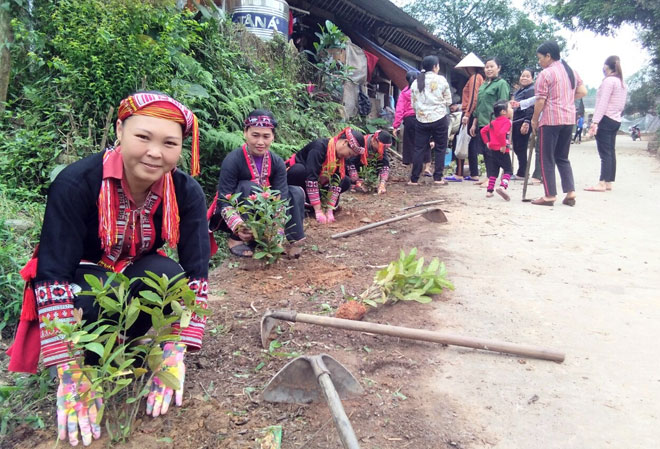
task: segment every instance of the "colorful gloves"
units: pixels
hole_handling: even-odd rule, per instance
[[[186,349],[186,345],[182,343],[169,342],[164,345],[163,352],[163,360],[159,371],[170,374],[178,379],[180,386],[176,389],[175,402],[177,406],[181,406],[183,397],[183,387],[185,379],[185,371],[184,356]],[[153,378],[150,392],[147,399],[147,403],[146,414],[155,417],[168,412],[174,389],[166,386],[156,373]]]
[[[336,221],[335,220],[334,214],[332,209],[328,209],[326,212],[326,215],[327,223],[331,223]]]
[[[328,222],[327,218],[325,214],[322,210],[316,210],[315,212],[315,216],[318,223],[322,224],[326,224]]]
[[[92,438],[99,439],[101,432],[101,427],[97,419],[98,413],[102,410],[103,402],[100,394],[91,388],[91,383],[80,367],[76,362],[65,362],[57,366],[57,373],[60,381],[57,391],[57,416],[58,436],[59,440],[64,440],[67,436],[72,447],[78,445],[78,429],[79,427],[84,447],[90,445]]]

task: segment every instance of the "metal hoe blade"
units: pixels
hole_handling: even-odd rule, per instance
[[[263,398],[269,402],[308,403],[318,401],[324,397],[330,410],[341,441],[345,449],[359,449],[359,444],[351,424],[343,408],[341,399],[346,399],[363,393],[363,389],[351,373],[337,361],[327,354],[321,354],[314,356],[303,356],[296,359],[286,365],[273,377],[264,390]]]
[[[263,397],[266,401],[305,404],[323,400],[323,395],[317,381],[312,364],[314,360],[321,360],[325,365],[340,398],[347,399],[363,394],[364,391],[355,377],[339,362],[327,354],[322,354],[314,356],[301,356],[288,363],[272,378],[263,391]]]

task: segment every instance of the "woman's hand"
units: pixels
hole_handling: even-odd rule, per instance
[[[463,116],[461,120],[462,125],[466,126],[467,125],[469,121],[469,117],[467,116]]]
[[[536,132],[538,128],[538,119],[532,118],[531,123],[531,125],[533,132]]]
[[[597,134],[598,128],[598,124],[596,123],[592,123],[589,129],[589,133],[588,131],[589,136],[594,136]]]
[[[152,379],[151,390],[147,398],[146,414],[155,417],[167,413],[171,402],[172,396],[175,390],[175,402],[177,406],[181,406],[183,397],[183,387],[185,379],[185,370],[184,357],[186,349],[186,345],[182,343],[168,342],[164,345],[163,352],[163,359],[159,370]],[[159,376],[159,373],[167,373],[178,380],[179,386],[176,390],[166,386]]]
[[[318,223],[323,224],[327,224],[328,222],[328,220],[324,212],[320,209],[316,210],[315,211],[315,217]]]
[[[80,432],[84,446],[90,445],[92,438],[97,439],[101,436],[101,428],[97,418],[104,405],[100,394],[92,389],[91,383],[80,367],[76,362],[67,362],[57,366],[57,373],[60,382],[57,391],[57,417],[58,439],[64,441],[68,435],[69,443],[74,446],[78,445],[78,428]]]
[[[241,241],[247,242],[252,241],[254,237],[252,233],[246,226],[243,225],[242,224],[236,232],[237,236],[239,237]]]
[[[521,126],[520,131],[522,135],[524,135],[528,134],[529,130],[529,124],[528,122],[524,122]]]
[[[477,120],[475,120],[472,125],[469,131],[469,134],[473,137],[477,136],[476,135],[476,126]]]
[[[395,138],[398,138],[398,134],[399,128],[394,128],[392,134]]]
[[[518,101],[514,100],[510,100],[509,103],[512,108],[515,109],[520,107],[520,103]]]
[[[331,223],[336,221],[335,220],[334,214],[332,209],[328,209],[326,212],[326,215],[327,223]]]
[[[378,195],[387,193],[386,192],[386,186],[385,182],[380,182],[378,187],[377,192]]]

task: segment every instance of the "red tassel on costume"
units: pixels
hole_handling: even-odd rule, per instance
[[[24,320],[29,321],[38,319],[38,316],[36,304],[36,299],[31,281],[36,276],[37,266],[37,258],[33,256],[27,263],[20,272],[21,277],[24,279],[25,283],[23,295],[22,311],[21,312],[20,320]]]
[[[193,177],[200,174],[199,137],[198,118],[193,114],[192,136],[191,153],[191,174]]]
[[[162,236],[171,248],[175,248],[177,246],[179,239],[179,224],[180,220],[177,200],[171,171],[164,176],[163,191],[163,208],[162,231]]]

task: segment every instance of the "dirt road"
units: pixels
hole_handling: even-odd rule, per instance
[[[566,361],[562,364],[479,353],[466,354],[460,349],[441,351],[442,369],[428,381],[428,390],[452,402],[448,405],[474,426],[455,446],[467,448],[656,448],[660,439],[660,350],[660,292],[659,185],[660,162],[645,151],[646,142],[633,142],[626,136],[618,136],[618,176],[612,193],[585,192],[581,189],[597,181],[600,163],[593,140],[570,149],[578,196],[574,209],[560,204],[550,208],[520,202],[522,183],[514,182],[510,204],[496,197],[484,199],[484,190],[464,183],[451,185],[443,193],[455,192],[459,202],[452,206],[449,225],[437,239],[438,246],[449,253],[446,262],[456,288],[444,305],[433,312],[446,330],[457,333],[548,346],[566,352]],[[542,187],[534,186],[529,197],[542,196]]]

